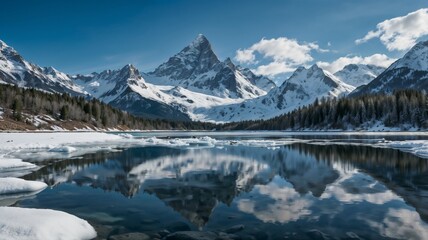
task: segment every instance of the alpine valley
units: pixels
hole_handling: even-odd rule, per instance
[[[70,75],[59,71],[52,67],[41,67],[27,61],[15,50],[0,40],[0,83],[15,85],[26,88],[34,88],[51,93],[67,93],[73,96],[83,96],[89,99],[95,98],[114,107],[138,116],[155,119],[212,122],[219,123],[249,120],[269,119],[311,104],[317,99],[331,99],[373,93],[391,92],[398,89],[409,88],[428,90],[428,42],[420,42],[401,58],[386,69],[372,65],[352,64],[333,74],[316,65],[297,68],[294,73],[279,86],[267,77],[257,75],[249,69],[237,65],[229,58],[221,61],[215,53],[211,44],[205,36],[199,34],[194,41],[151,72],[143,73],[130,64],[116,70],[106,70],[98,73]]]

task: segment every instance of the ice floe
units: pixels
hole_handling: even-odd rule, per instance
[[[421,157],[426,158],[428,158],[428,140],[409,140],[405,141],[389,141],[378,144],[381,146],[397,149],[407,152],[409,152]]]
[[[78,150],[74,147],[68,146],[60,146],[62,147],[57,147],[49,149],[50,152],[60,152],[69,153],[77,151]]]
[[[35,164],[24,162],[20,159],[14,158],[0,158],[0,177],[11,176],[18,176],[29,171],[30,170],[34,170],[38,168]]]
[[[15,204],[19,200],[25,199],[33,197],[40,192],[44,190],[48,185],[42,182],[32,181],[27,181],[22,179],[9,177],[7,178],[0,178],[0,206],[9,206]]]
[[[48,185],[42,182],[32,181],[28,181],[23,179],[17,178],[8,177],[6,178],[0,178],[0,195],[15,194],[33,192],[38,192],[46,188],[47,186]]]
[[[70,145],[72,144],[91,143],[120,140],[124,138],[117,135],[104,133],[94,132],[56,132],[52,133],[40,132],[35,133],[0,133],[0,151],[3,152],[8,150],[25,149],[52,149],[58,147]]]
[[[67,213],[53,210],[43,209],[33,209],[10,207],[0,207],[0,227],[1,235],[0,239],[35,240],[55,240],[59,239],[66,240],[83,240],[95,238],[97,235],[93,227],[86,221]]]
[[[144,138],[140,139],[139,145],[146,146],[158,146],[177,147],[196,148],[211,147],[234,146],[265,147],[268,148],[273,148],[298,142],[306,142],[309,140],[291,139],[292,138],[274,140],[258,139],[227,140],[216,139],[208,136],[201,137],[181,138],[160,138],[154,137]]]

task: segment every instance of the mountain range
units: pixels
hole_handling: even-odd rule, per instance
[[[228,122],[258,119],[268,119],[312,103],[317,99],[326,98],[335,98],[382,92],[389,93],[397,89],[408,88],[428,90],[428,41],[418,43],[400,59],[386,69],[372,65],[352,64],[333,74],[315,65],[308,68],[298,67],[293,74],[278,87],[269,77],[257,75],[249,69],[237,66],[229,57],[222,61],[217,57],[211,44],[205,36],[199,34],[194,41],[159,66],[152,72],[142,73],[134,66],[129,64],[118,70],[106,70],[98,73],[70,75],[59,71],[52,67],[41,67],[27,61],[15,50],[0,40],[0,83],[16,85],[20,87],[35,88],[48,92],[68,93],[72,95],[96,98],[106,103],[135,115],[145,117],[187,121],[191,120],[215,122]]]

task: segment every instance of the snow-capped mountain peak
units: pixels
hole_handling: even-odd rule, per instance
[[[7,60],[12,61],[10,64],[14,64],[12,63],[15,62],[19,64],[26,64],[30,65],[30,64],[25,62],[21,55],[13,48],[6,44],[5,42],[1,41],[0,42],[0,60],[7,61]]]
[[[198,75],[208,72],[217,64],[221,62],[219,60],[213,51],[210,43],[205,36],[201,35],[197,35],[199,36],[190,44],[183,49],[178,53],[173,56],[166,62],[160,65],[152,74],[158,77],[166,77],[172,80],[182,80],[194,78]]]
[[[6,43],[1,40],[0,41],[0,50],[2,50],[8,47],[9,47]]]
[[[70,79],[68,75],[64,73],[59,71],[56,69],[52,67],[45,67],[41,69],[43,69],[43,73],[51,77],[52,78],[59,78],[64,80],[67,79],[69,80]]]
[[[306,85],[306,87],[310,87],[311,84],[315,88],[319,87],[321,83],[332,88],[336,88],[340,86],[344,86],[346,85],[333,75],[329,72],[320,68],[316,63],[307,69],[303,67],[297,68],[290,78],[284,82],[280,89],[288,86],[291,84],[296,84],[301,86]]]
[[[190,45],[195,46],[193,47],[197,48],[204,45],[209,45],[210,47],[210,44],[207,38],[202,34],[198,34],[198,36],[194,39]]]
[[[418,43],[407,52],[402,58],[398,60],[387,69],[407,68],[419,71],[428,71],[428,41],[423,41]]]
[[[31,87],[41,89],[50,92],[64,92],[76,95],[82,95],[83,93],[78,86],[75,85],[66,74],[60,72],[52,68],[42,68],[34,64],[28,62],[13,48],[2,41],[0,41],[0,82],[3,82],[17,85],[21,87]]]
[[[390,93],[395,90],[404,89],[409,89],[428,90],[428,41],[424,41],[418,43],[413,47],[401,58],[396,61],[389,67],[371,82],[356,89],[352,94],[354,96],[363,94],[383,92],[384,93]]]
[[[219,97],[241,99],[248,99],[264,95],[267,92],[254,84],[252,79],[248,79],[248,75],[241,72],[229,58],[222,62],[218,58],[214,52],[210,43],[206,37],[202,35],[198,35],[196,39],[178,53],[168,59],[168,61],[162,64],[152,72],[144,76],[148,82],[159,85],[180,86],[193,91]]]
[[[261,119],[268,119],[293,110],[300,107],[313,103],[316,98],[332,98],[345,96],[356,88],[341,81],[330,73],[322,69],[315,64],[309,68],[299,67],[281,86],[274,88],[265,95],[257,98],[247,100],[243,102],[227,106],[227,108],[221,106],[212,108],[207,115],[207,120],[221,122]]]
[[[335,73],[333,74],[337,77],[344,82],[355,87],[359,87],[359,86],[367,84],[381,74],[385,69],[385,68],[379,66],[362,64],[351,64],[347,65],[342,69]]]

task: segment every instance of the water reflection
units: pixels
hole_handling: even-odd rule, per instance
[[[278,228],[278,224],[298,224],[303,231],[293,230],[296,237],[308,236],[308,231],[314,228],[323,233],[341,237],[355,236],[373,238],[403,237],[421,239],[428,234],[427,224],[420,219],[428,220],[428,167],[427,160],[396,150],[358,146],[293,144],[274,149],[239,146],[228,146],[199,149],[174,149],[163,147],[151,147],[124,149],[119,152],[104,152],[85,155],[80,159],[72,159],[61,161],[47,161],[42,169],[24,177],[33,180],[42,180],[53,186],[63,183],[74,183],[79,186],[89,186],[93,188],[117,192],[128,198],[141,194],[148,194],[155,197],[199,228],[215,228],[220,226],[230,214],[242,215],[241,220],[269,231],[275,231],[283,237],[288,228]]]

